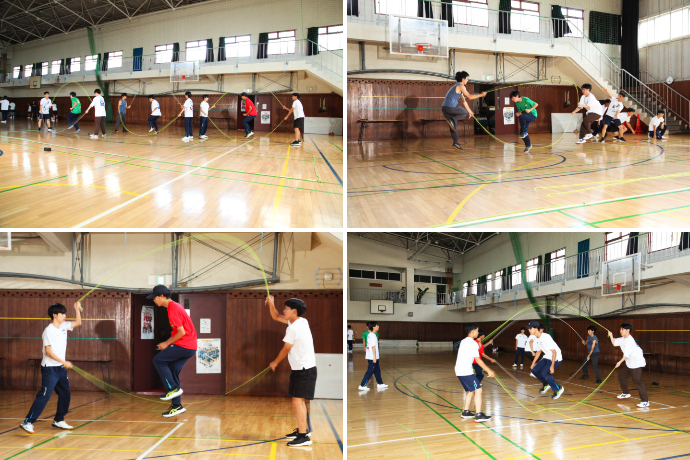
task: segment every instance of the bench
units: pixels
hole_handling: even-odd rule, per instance
[[[667,370],[668,368],[668,361],[672,358],[674,358],[676,363],[675,372],[676,375],[678,375],[678,367],[680,362],[682,358],[690,358],[690,355],[679,355],[669,354],[671,355],[667,355]]]
[[[657,353],[644,352],[643,355],[644,355],[648,365],[648,372],[652,373],[651,372],[651,363],[649,359],[647,359],[647,357],[651,358],[655,358],[659,367],[660,372],[664,373],[664,371],[661,365],[659,357],[660,355],[661,354]]]
[[[402,139],[407,139],[405,128],[403,120],[375,120],[361,119],[356,122],[361,124],[359,138],[358,142],[362,143],[364,135],[364,129],[367,124],[390,123],[398,124],[401,132]]]
[[[105,359],[67,359],[74,363],[85,363],[83,362],[91,363],[93,362],[100,363],[102,373],[103,381],[109,385],[111,384],[110,375],[110,367],[111,359],[103,360]],[[32,384],[32,390],[35,390],[36,384],[36,376],[38,368],[41,366],[42,358],[28,358],[25,370],[24,393],[26,390],[26,383],[29,367],[33,367]],[[110,395],[110,388],[106,387],[106,393]],[[106,379],[105,372],[107,369],[107,382]]]
[[[426,124],[434,122],[444,122],[449,123],[445,118],[443,119],[421,119],[420,121],[422,122],[423,138],[426,138]],[[469,125],[469,118],[463,120],[459,122],[463,127],[463,133],[462,137],[467,137],[467,133]]]

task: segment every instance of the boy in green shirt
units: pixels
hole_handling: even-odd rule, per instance
[[[529,125],[537,119],[537,113],[536,108],[538,104],[526,97],[522,97],[519,91],[512,91],[510,95],[512,101],[516,104],[518,118],[519,116],[520,132],[520,137],[525,141],[525,148],[524,152],[527,153],[531,150],[532,146],[528,133],[527,133]]]
[[[67,116],[68,125],[68,129],[73,127],[76,129],[75,133],[78,133],[80,131],[78,123],[78,119],[81,113],[81,104],[80,100],[76,96],[76,92],[70,92],[72,107],[71,105],[70,111]]]

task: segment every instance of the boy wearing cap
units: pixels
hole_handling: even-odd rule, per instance
[[[245,113],[243,113],[244,117],[242,121],[243,127],[244,125],[246,135],[245,138],[248,138],[254,135],[250,128],[249,124],[257,115],[257,109],[253,103],[248,97],[247,93],[243,92],[241,95],[241,99],[245,102]]]
[[[540,328],[540,324],[536,321],[531,321],[527,326],[528,331],[532,334],[536,336],[536,341],[539,345],[541,349],[537,353],[531,366],[532,372],[542,383],[543,387],[540,391],[541,394],[545,394],[550,386],[554,393],[552,399],[557,399],[563,394],[564,388],[557,383],[552,375],[557,367],[561,364],[563,359],[560,349],[550,335],[544,332]],[[543,350],[544,355],[544,359],[538,363],[537,362]]]
[[[308,411],[306,400],[313,400],[314,396],[317,377],[317,372],[313,340],[308,321],[303,317],[307,308],[305,302],[296,298],[286,300],[282,316],[275,309],[274,296],[267,296],[266,301],[272,319],[288,325],[284,339],[284,346],[274,361],[270,363],[270,368],[274,372],[280,362],[287,356],[292,370],[290,376],[289,393],[292,398],[292,404],[298,427],[285,437],[292,440],[287,443],[287,447],[296,447],[312,445]]]
[[[623,392],[617,399],[631,398],[627,384],[628,377],[632,376],[633,382],[638,390],[641,401],[637,406],[641,408],[649,407],[649,402],[646,389],[641,379],[642,373],[646,363],[642,350],[631,335],[632,327],[630,323],[626,322],[620,325],[620,333],[622,337],[614,339],[611,330],[608,334],[613,345],[621,348],[624,357],[616,363],[616,368],[621,367],[619,378],[619,382]],[[624,361],[627,366],[620,367]]]
[[[462,385],[466,392],[464,407],[461,415],[463,419],[470,418],[474,418],[476,422],[485,422],[490,420],[492,416],[488,416],[481,412],[482,392],[481,384],[474,372],[472,364],[474,360],[482,369],[486,370],[489,377],[494,377],[495,373],[484,363],[480,356],[479,347],[476,341],[479,333],[478,325],[475,323],[468,323],[465,328],[468,336],[460,342],[455,368],[455,372]],[[476,414],[469,410],[473,395],[475,400],[475,406]]]
[[[157,347],[161,352],[154,357],[153,363],[167,392],[159,398],[164,401],[171,400],[171,406],[162,414],[165,418],[176,416],[187,410],[181,405],[181,397],[182,391],[179,376],[185,363],[196,354],[197,346],[197,334],[190,317],[179,303],[171,300],[168,288],[163,285],[157,285],[146,299],[153,300],[156,305],[167,309],[168,317],[172,329],[171,336],[167,341],[160,343]]]

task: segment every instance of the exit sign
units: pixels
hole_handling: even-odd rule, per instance
[[[165,283],[165,277],[164,275],[162,276],[158,276],[157,279],[157,284],[161,285]]]

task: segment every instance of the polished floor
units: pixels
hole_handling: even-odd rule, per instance
[[[284,436],[296,427],[289,398],[260,397],[186,396],[182,400],[188,411],[175,418],[162,418],[161,413],[169,404],[158,401],[148,401],[130,396],[116,395],[107,396],[103,393],[76,392],[72,394],[71,407],[66,420],[74,429],[65,431],[51,427],[52,417],[55,412],[57,397],[52,397],[43,414],[44,419],[34,424],[35,434],[27,433],[18,427],[32,404],[34,395],[17,391],[1,391],[0,398],[2,413],[0,420],[0,459],[59,459],[80,460],[106,459],[111,460],[162,458],[195,460],[227,458],[306,459],[342,459],[343,401],[329,400],[316,400],[311,402],[312,446],[290,449]]]
[[[91,140],[87,133],[94,128],[91,123],[83,124],[81,133],[75,134],[64,121],[57,124],[56,133],[36,132],[36,126],[23,118],[0,126],[0,227],[20,228],[343,228],[343,162],[342,137],[306,134],[302,147],[289,146],[294,139],[294,134],[278,132],[257,132],[253,138],[245,139],[243,131],[220,132],[211,125],[207,134],[210,139],[183,142],[184,130],[179,127],[169,127],[157,135],[148,132],[147,125],[131,125],[130,130],[135,134],[112,134],[115,125],[107,124],[108,137]]]
[[[619,400],[618,369],[611,375],[600,390],[584,403],[575,405],[596,390],[592,371],[588,380],[580,380],[581,372],[567,383],[568,376],[580,367],[580,362],[566,361],[556,369],[555,378],[566,390],[558,401],[551,400],[551,392],[541,396],[537,380],[529,376],[528,367],[512,370],[512,356],[499,355],[499,361],[506,370],[501,370],[497,365],[489,364],[508,391],[504,390],[495,379],[485,378],[483,382],[483,408],[492,419],[485,423],[463,420],[458,409],[463,407],[464,391],[454,372],[456,354],[451,351],[418,353],[397,352],[384,347],[381,351],[382,377],[387,389],[378,391],[373,380],[368,385],[371,391],[361,392],[356,390],[367,367],[362,349],[348,356],[347,387],[347,445],[348,459],[457,459],[461,458],[509,460],[525,458],[549,460],[580,459],[614,459],[657,460],[690,457],[690,420],[687,416],[690,405],[690,377],[644,371],[643,379],[650,398],[650,408],[636,408],[639,402],[637,391],[631,386],[631,398]],[[600,365],[603,379],[613,370],[612,366]]]
[[[627,143],[612,142],[610,135],[605,144],[589,142],[583,145],[575,145],[576,133],[530,135],[534,147],[529,154],[523,153],[524,145],[518,136],[501,136],[502,143],[488,136],[461,139],[464,152],[452,148],[450,136],[444,138],[348,143],[347,165],[348,227],[355,228],[469,227],[474,226],[512,228],[685,227],[690,221],[690,135],[671,135],[668,140],[647,143],[647,133],[627,134]]]

